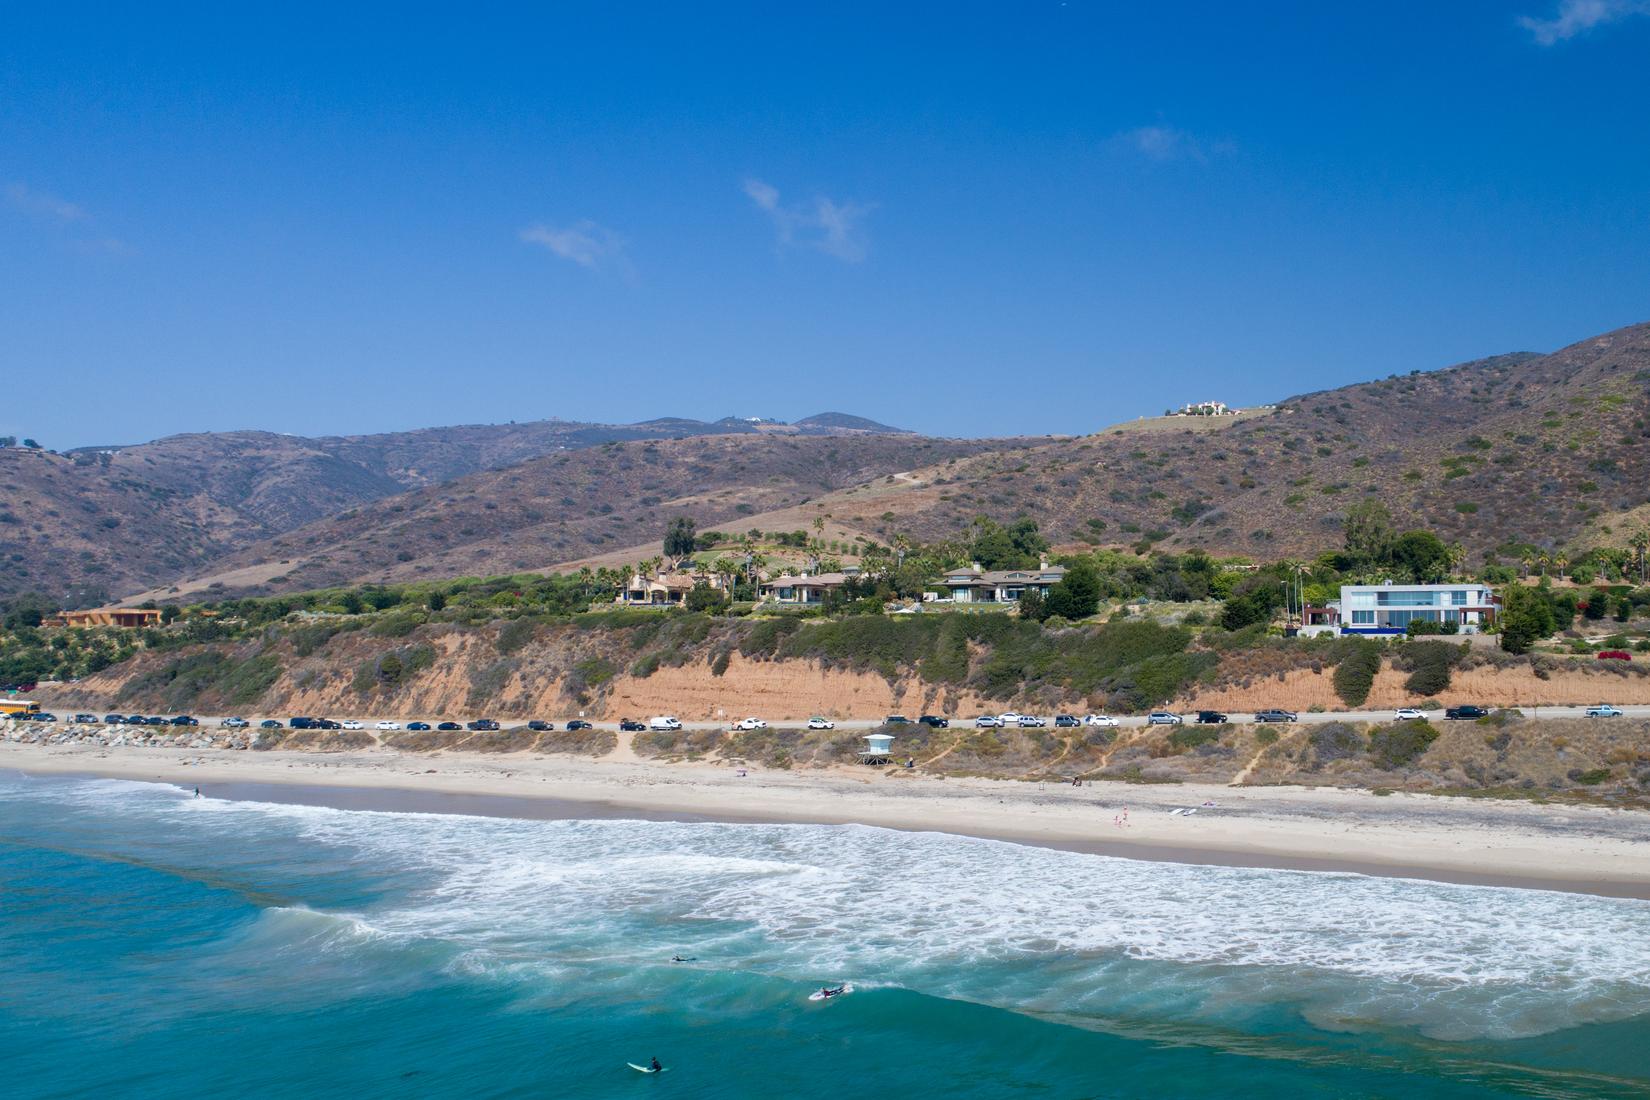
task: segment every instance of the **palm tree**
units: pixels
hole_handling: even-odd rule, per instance
[[[1636,553],[1641,585],[1646,581],[1646,551],[1650,546],[1650,528],[1640,528],[1632,534],[1628,542]]]
[[[1533,555],[1529,553],[1524,553],[1520,559],[1520,564],[1523,578],[1527,578],[1535,564],[1535,559]]]
[[[1454,542],[1446,550],[1445,559],[1452,578],[1460,569],[1466,558],[1466,552],[1463,545],[1459,542]]]
[[[1550,555],[1545,552],[1540,552],[1536,558],[1536,563],[1539,568],[1542,577],[1546,577],[1546,571],[1552,560]]]
[[[1559,552],[1553,559],[1553,565],[1558,570],[1560,578],[1564,580],[1565,574],[1565,570],[1569,563],[1569,559],[1564,552]]]

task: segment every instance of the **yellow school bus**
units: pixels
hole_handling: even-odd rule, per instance
[[[20,716],[40,713],[41,708],[38,702],[23,700],[0,700],[0,716]]]

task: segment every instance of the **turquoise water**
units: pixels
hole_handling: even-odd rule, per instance
[[[0,775],[0,1054],[7,1096],[791,1097],[825,1089],[867,1097],[1650,1096],[1650,902],[1345,875],[1136,862],[972,839],[854,827],[515,820],[195,799],[164,785]],[[806,1001],[809,990],[838,979],[855,983],[853,995],[823,1005]],[[624,1066],[657,1055],[671,1072],[647,1078]]]

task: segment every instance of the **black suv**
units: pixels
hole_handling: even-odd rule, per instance
[[[1067,714],[1060,714],[1055,717],[1054,724],[1058,728],[1072,728],[1081,726],[1081,722],[1077,717]]]
[[[1229,716],[1221,712],[1209,710],[1198,711],[1196,719],[1196,724],[1226,724],[1229,720]]]
[[[619,724],[620,731],[635,732],[641,732],[646,731],[647,727],[644,723],[631,719],[622,719]]]
[[[170,724],[174,726],[199,726],[198,720],[191,716],[185,715],[179,715],[174,717],[170,720]]]
[[[949,720],[941,716],[929,715],[926,714],[919,717],[918,723],[922,725],[937,729],[949,727]]]
[[[117,714],[109,714],[104,716],[104,724],[116,725],[125,724],[127,720],[124,716]]]
[[[1294,712],[1276,708],[1258,711],[1253,718],[1256,723],[1270,723],[1279,722],[1288,723],[1298,721],[1298,715]]]
[[[498,722],[494,720],[484,718],[471,721],[467,724],[467,728],[473,731],[497,731],[500,727]]]
[[[526,723],[528,730],[539,731],[553,731],[555,728],[553,723],[541,720],[531,720]]]
[[[565,728],[569,731],[587,730],[593,728],[592,723],[584,720],[576,719],[567,723]]]
[[[296,716],[289,719],[289,724],[290,728],[297,730],[318,728],[315,718],[310,717]]]
[[[1444,715],[1445,720],[1463,720],[1487,717],[1490,713],[1488,709],[1474,705],[1463,705],[1446,709]]]

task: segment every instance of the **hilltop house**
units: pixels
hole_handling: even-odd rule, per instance
[[[1239,410],[1228,407],[1224,402],[1216,401],[1205,401],[1185,404],[1181,409],[1171,414],[1177,416],[1221,416],[1236,415]]]
[[[976,563],[947,572],[936,584],[949,594],[940,598],[957,603],[1017,603],[1028,589],[1045,596],[1050,588],[1064,577],[1066,570],[1061,566],[1050,566],[1045,560],[1036,569],[984,570]]]
[[[1306,607],[1302,634],[1404,635],[1413,621],[1453,624],[1461,634],[1475,634],[1494,621],[1500,606],[1492,588],[1476,582],[1436,584],[1342,585],[1340,600],[1328,602],[1324,607]]]
[[[770,600],[781,604],[814,605],[822,603],[829,592],[839,588],[850,580],[854,575],[847,572],[838,572],[811,574],[805,572],[799,575],[784,575],[760,581],[758,588],[759,599]]]

